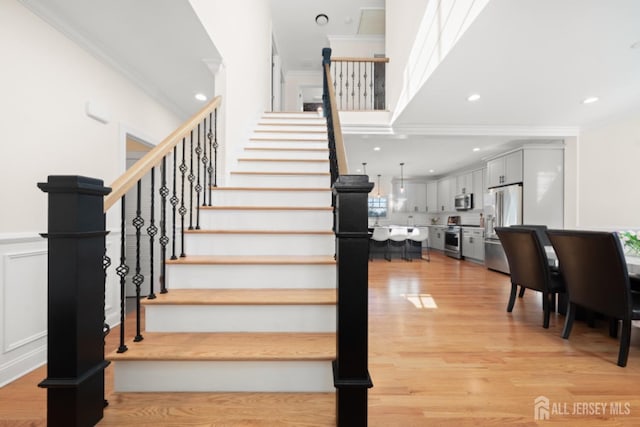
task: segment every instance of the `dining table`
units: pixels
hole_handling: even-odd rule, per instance
[[[640,276],[640,257],[631,255],[625,254],[625,258],[629,275]],[[550,265],[554,267],[558,267],[558,260],[555,252],[552,246],[545,246],[545,251]]]

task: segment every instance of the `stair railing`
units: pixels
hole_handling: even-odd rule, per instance
[[[337,425],[344,427],[363,427],[367,425],[367,390],[373,386],[368,370],[368,265],[369,253],[368,218],[367,196],[373,187],[367,175],[348,175],[346,155],[330,68],[331,62],[331,49],[325,48],[323,52],[323,109],[327,122],[333,195],[334,217],[334,230],[336,238],[337,290],[337,304],[336,359],[333,363],[334,386],[336,387],[337,407]]]
[[[364,58],[346,57],[336,57],[331,59],[332,78],[334,90],[336,94],[336,106],[343,111],[362,111],[385,110],[386,74],[386,65],[390,59],[385,57]]]
[[[109,187],[104,187],[102,180],[76,176],[49,176],[47,183],[37,184],[49,197],[48,246],[48,377],[39,385],[48,389],[48,425],[73,426],[94,425],[102,418],[104,405],[104,369],[108,364],[104,358],[104,337],[111,328],[105,322],[105,285],[108,268],[113,264],[106,251],[105,213],[120,201],[120,245],[119,264],[114,267],[120,283],[120,332],[118,352],[128,351],[125,343],[126,289],[128,275],[135,288],[136,324],[134,342],[142,341],[140,304],[143,284],[149,282],[149,293],[143,297],[154,299],[157,281],[160,293],[166,293],[166,258],[185,257],[185,230],[200,229],[200,207],[211,206],[212,188],[217,186],[218,123],[217,114],[222,98],[216,97],[132,166]],[[130,224],[135,230],[134,260],[127,259],[127,228]],[[127,206],[131,202],[136,213],[133,218],[127,218]],[[143,259],[143,250],[149,250],[148,262]],[[96,283],[102,283],[100,293],[95,289]],[[156,171],[159,175],[159,187],[156,181]]]

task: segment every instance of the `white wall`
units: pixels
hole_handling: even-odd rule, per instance
[[[377,54],[385,54],[385,40],[384,36],[350,36],[346,37],[334,36],[328,36],[329,41],[329,45],[332,50],[331,57],[347,57],[372,58]]]
[[[295,71],[287,72],[285,76],[284,87],[284,111],[291,112],[298,111],[302,111],[303,105],[303,99],[302,92],[304,88],[322,88],[323,82],[321,69],[316,72],[310,71]]]
[[[580,134],[577,144],[578,186],[577,190],[578,226],[582,228],[627,229],[640,229],[640,188],[638,184],[638,176],[640,153],[640,109],[634,111],[610,120],[602,124],[583,129]]]
[[[36,187],[36,183],[46,181],[49,174],[83,175],[103,179],[108,186],[125,169],[125,131],[131,131],[157,143],[179,125],[179,119],[160,106],[135,86],[37,17],[15,0],[0,1],[0,51],[3,55],[0,85],[0,119],[3,137],[0,147],[0,196],[3,206],[0,212],[0,386],[46,361],[46,241],[36,233],[47,231],[47,196]],[[117,318],[119,292],[112,276],[107,286],[106,304],[107,321],[113,323]],[[88,100],[104,107],[111,119],[108,124],[99,123],[85,115],[85,105]],[[109,252],[116,248],[117,230],[108,237]],[[108,224],[119,224],[111,219]]]
[[[224,78],[219,79],[216,75],[216,93],[224,95],[222,105],[222,126],[224,130],[224,137],[221,145],[225,146],[226,165],[231,163],[247,141],[259,118],[263,112],[270,110],[272,36],[271,35],[271,15],[268,1],[260,0],[229,1],[225,0],[189,0],[192,6],[223,59],[222,65]]]

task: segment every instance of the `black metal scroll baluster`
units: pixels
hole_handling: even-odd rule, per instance
[[[208,146],[206,137],[207,127],[207,119],[205,116],[204,121],[203,135],[204,139],[203,144],[204,150],[204,154],[202,159],[203,181],[203,202],[202,206],[207,206],[207,167],[208,163],[207,150],[207,146]]]
[[[158,229],[155,223],[155,167],[151,169],[151,178],[150,223],[146,230],[150,241],[150,272],[149,276],[150,282],[150,290],[147,299],[155,299],[156,297],[154,290],[154,251],[155,247],[154,242]]]
[[[363,63],[359,62],[358,63],[358,86],[357,84],[358,90],[358,108],[360,111],[361,107],[361,64]]]
[[[339,83],[340,90],[339,94],[340,100],[340,109],[344,109],[343,104],[343,64],[344,63],[340,62],[340,72],[339,76],[340,80],[340,85]]]
[[[161,247],[161,266],[160,293],[167,293],[165,282],[166,278],[166,248],[169,241],[166,228],[166,208],[167,196],[169,195],[169,191],[166,180],[166,155],[162,161],[162,172],[160,192],[161,198],[161,216],[160,225],[161,235],[159,240]]]
[[[185,175],[187,170],[187,166],[185,160],[186,144],[186,140],[187,139],[183,138],[182,143],[182,161],[180,166],[181,176],[181,192],[179,213],[181,217],[181,253],[180,257],[185,257],[186,255],[184,249],[184,241],[185,217],[187,210],[184,203],[185,197]]]
[[[363,102],[365,106],[365,110],[367,107],[367,65],[365,62],[365,70],[363,75],[364,85]]]
[[[209,129],[207,135],[210,155],[207,170],[209,177],[209,206],[211,206],[212,196],[212,188],[213,180],[212,182],[213,172],[212,160],[213,154],[213,145],[212,138],[213,140],[212,127],[212,113],[210,113],[209,118]]]
[[[193,197],[195,176],[193,172],[193,130],[191,130],[190,135],[190,163],[188,179],[190,183],[190,191],[189,214],[189,230],[194,230],[193,223]]]
[[[352,108],[350,109],[354,110],[356,109],[355,106],[355,62],[353,62],[352,65],[352,71],[351,75],[352,79],[351,93],[352,99]]]
[[[133,220],[132,223],[136,230],[136,265],[135,274],[132,279],[135,286],[136,294],[136,335],[133,342],[138,342],[143,340],[141,333],[141,309],[140,304],[141,286],[144,281],[144,277],[141,273],[140,250],[141,229],[144,224],[144,220],[141,215],[141,180],[138,180],[137,185],[137,193],[136,216]]]
[[[217,108],[214,112],[214,141],[213,145],[214,153],[214,161],[213,170],[214,176],[213,186],[217,188],[217,177],[218,173],[217,160],[218,140],[217,135],[217,128],[218,130],[217,123]]]
[[[369,89],[370,87],[371,101],[371,109],[374,110],[375,108],[375,98],[374,83],[374,79],[375,75],[374,74],[374,64],[375,63],[371,62],[371,67],[370,84]]]
[[[346,76],[345,90],[346,106],[345,110],[349,110],[349,105],[348,101],[350,93],[349,92],[350,83],[349,82],[349,62],[346,62]]]
[[[117,352],[120,353],[126,352],[128,349],[124,342],[125,338],[125,332],[126,296],[125,292],[126,278],[130,268],[126,265],[125,245],[126,239],[126,226],[125,221],[126,215],[125,200],[125,196],[122,196],[121,201],[121,222],[120,265],[116,268],[116,272],[120,279],[120,343]]]
[[[107,254],[107,250],[105,246],[105,252],[103,256],[103,263],[104,279],[105,281],[104,284],[106,288],[107,270],[111,265],[111,259]],[[104,309],[104,298],[103,301],[103,311],[105,314],[103,317],[103,334],[105,338],[110,332],[110,327],[106,322],[106,312]]]
[[[198,124],[197,138],[196,155],[196,163],[197,173],[195,190],[196,192],[196,224],[195,229],[198,230],[200,229],[199,221],[200,217],[200,194],[202,190],[202,187],[200,183],[200,166],[202,150],[201,145],[201,126],[202,125]]]
[[[177,194],[177,148],[178,147],[174,146],[173,155],[173,177],[172,196],[170,200],[172,207],[172,253],[171,260],[177,260],[176,251],[176,224],[177,214],[176,208],[179,201]]]
[[[337,93],[337,65],[334,64],[336,63],[332,63],[330,66],[331,68],[329,69],[333,69],[333,78],[334,94]],[[327,95],[328,93],[328,87],[327,89]]]

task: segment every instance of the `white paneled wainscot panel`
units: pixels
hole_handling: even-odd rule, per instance
[[[12,381],[46,362],[47,306],[47,262],[46,241],[35,233],[0,235],[0,387]]]

